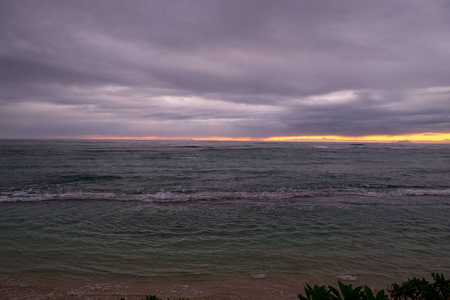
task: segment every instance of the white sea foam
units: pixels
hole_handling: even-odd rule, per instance
[[[15,279],[10,277],[4,276],[0,276],[0,285],[6,287],[27,287],[31,285],[27,282]]]
[[[450,196],[450,189],[434,189],[412,188],[399,188],[397,189],[360,189],[354,190],[354,194],[355,193],[362,196],[379,198],[384,197],[391,197],[414,196]]]
[[[266,276],[266,274],[262,273],[256,273],[258,274],[253,274],[252,277],[256,279],[264,279]]]
[[[132,201],[153,202],[157,203],[164,202],[186,202],[231,201],[284,201],[313,199],[335,197],[358,196],[380,199],[396,198],[400,197],[409,196],[421,197],[422,196],[450,196],[450,189],[399,188],[351,188],[331,189],[311,189],[305,190],[301,189],[297,190],[293,189],[280,189],[276,191],[262,191],[246,192],[242,191],[230,192],[204,191],[192,192],[188,193],[184,192],[178,192],[162,191],[154,193],[129,194],[125,193],[103,192],[82,192],[78,191],[60,192],[47,192],[29,189],[22,191],[0,192],[0,202],[26,202],[55,200],[96,200],[119,201]]]
[[[339,275],[338,278],[346,281],[355,281],[357,280],[357,276],[347,275],[341,274],[343,275]]]

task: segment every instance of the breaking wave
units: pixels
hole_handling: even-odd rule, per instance
[[[357,188],[337,189],[329,188],[331,189],[301,190],[282,189],[275,191],[256,191],[250,192],[246,191],[238,192],[201,191],[193,192],[184,192],[162,191],[151,193],[137,193],[133,194],[129,193],[85,191],[52,192],[29,189],[22,191],[12,191],[0,192],[0,202],[21,202],[42,201],[83,200],[128,201],[135,201],[159,203],[188,202],[252,201],[290,201],[311,199],[313,201],[319,199],[332,199],[336,198],[345,200],[345,197],[360,198],[363,200],[369,198],[374,199],[431,196],[450,196],[450,189],[446,188],[442,189],[408,188]]]

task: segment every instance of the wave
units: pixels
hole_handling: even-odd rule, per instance
[[[320,198],[327,199],[334,201],[338,199],[345,201],[347,197],[358,197],[362,199],[368,198],[379,199],[388,198],[434,196],[450,196],[450,188],[437,189],[417,188],[349,188],[335,189],[331,188],[329,189],[303,190],[281,189],[274,191],[255,191],[251,192],[245,191],[223,192],[213,191],[179,192],[163,191],[148,193],[138,193],[132,194],[113,192],[91,191],[74,191],[58,192],[44,191],[29,189],[21,191],[6,191],[0,192],[0,202],[22,202],[41,201],[82,200],[126,201],[136,201],[156,203],[203,202],[242,201],[258,202],[261,201],[267,202],[304,200],[311,199],[314,201]]]
[[[61,182],[70,182],[89,181],[107,181],[111,180],[122,179],[122,177],[121,176],[109,175],[99,175],[84,174],[80,175],[73,175],[61,176],[60,178]]]

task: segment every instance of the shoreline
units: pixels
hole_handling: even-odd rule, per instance
[[[25,277],[0,275],[0,294],[9,299],[61,299],[74,299],[118,300],[122,298],[129,300],[139,300],[148,295],[155,295],[164,299],[169,298],[173,299],[186,298],[200,300],[207,299],[298,299],[296,294],[303,293],[306,284],[331,285],[337,285],[338,280],[354,286],[366,285],[375,290],[387,289],[394,281],[400,283],[408,279],[404,278],[397,279],[383,275],[357,275],[355,280],[344,280],[347,278],[327,275],[309,274],[283,274],[269,275],[256,274],[252,276],[220,276],[192,278],[145,279],[119,278],[112,280],[106,280],[102,278],[92,279],[60,279],[56,280],[37,277]],[[410,276],[423,276],[420,274],[411,274]]]

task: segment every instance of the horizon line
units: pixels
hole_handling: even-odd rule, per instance
[[[108,137],[100,136],[82,137],[82,139],[120,140],[182,140],[205,141],[249,141],[272,142],[376,142],[386,142],[437,143],[450,143],[450,133],[434,133],[428,132],[426,133],[419,133],[396,135],[378,135],[356,136],[326,135],[314,135],[292,136],[275,136],[263,138],[253,137],[231,137],[219,136],[197,137],[175,137],[153,136],[139,136],[135,137],[131,136],[120,136]]]

